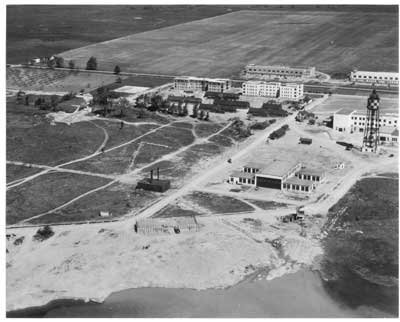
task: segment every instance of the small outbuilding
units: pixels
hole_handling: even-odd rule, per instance
[[[153,178],[153,168],[150,172],[150,176],[149,178],[145,178],[138,182],[136,189],[141,189],[151,191],[159,192],[163,192],[167,191],[170,187],[170,180],[164,179],[160,179],[159,176],[159,168],[157,168],[157,179]]]

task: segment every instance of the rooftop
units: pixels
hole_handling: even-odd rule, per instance
[[[255,175],[255,174],[239,171],[233,171],[230,175],[230,177],[241,178],[250,179],[254,179]]]
[[[265,167],[265,163],[255,162],[249,162],[242,166],[244,167],[257,169],[261,169]]]
[[[299,169],[298,173],[310,175],[315,175],[322,176],[325,172],[324,170],[320,169],[313,169],[306,167]]]
[[[285,175],[292,169],[297,165],[299,164],[299,162],[294,160],[288,161],[290,160],[281,160],[273,159],[275,160],[270,160],[265,162],[265,166],[260,171],[259,175],[267,175],[279,177],[283,177]]]
[[[397,128],[388,126],[382,126],[379,128],[379,132],[382,134],[389,134],[394,136],[398,136],[399,134],[399,132]]]
[[[335,112],[335,114],[346,115],[350,115],[354,112],[357,112],[354,110],[349,110],[345,108],[340,109],[339,111]]]
[[[302,180],[296,177],[292,177],[284,181],[284,183],[287,183],[300,185],[307,186],[312,186],[314,184],[313,181],[306,180]]]

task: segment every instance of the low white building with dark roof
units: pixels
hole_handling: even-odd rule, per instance
[[[397,128],[386,126],[382,126],[379,130],[379,140],[381,144],[393,144],[393,145],[398,143],[399,130]]]

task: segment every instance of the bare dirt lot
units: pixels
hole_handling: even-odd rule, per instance
[[[132,35],[102,43],[95,44],[60,53],[66,59],[74,59],[82,66],[90,56],[96,56],[99,64],[99,69],[111,70],[117,62],[125,70],[172,75],[227,76],[237,75],[247,63],[271,64],[306,65],[316,66],[318,70],[329,73],[340,72],[347,72],[354,68],[381,71],[397,71],[397,62],[398,42],[397,38],[398,18],[396,13],[370,12],[353,11],[349,12],[321,12],[259,11],[249,11],[245,10],[224,15]]]

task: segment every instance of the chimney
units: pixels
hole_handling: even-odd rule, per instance
[[[153,170],[151,170],[150,173],[150,180],[152,183],[153,179]]]
[[[159,168],[157,168],[157,180],[159,180]]]

